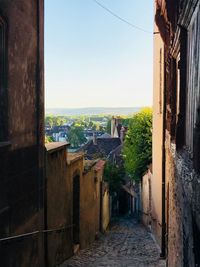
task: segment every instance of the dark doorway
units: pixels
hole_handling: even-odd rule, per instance
[[[79,240],[80,222],[80,177],[79,175],[75,175],[73,179],[73,243],[76,244],[74,245],[79,244]]]
[[[193,216],[193,237],[194,243],[193,248],[195,259],[195,265],[196,267],[200,267],[200,232],[196,222]]]

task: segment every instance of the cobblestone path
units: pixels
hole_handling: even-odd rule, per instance
[[[105,266],[120,267],[164,267],[165,265],[164,261],[159,260],[159,252],[157,247],[151,236],[141,224],[139,224],[131,218],[127,219],[121,218],[114,222],[113,222],[109,230],[96,241],[87,249],[82,250],[76,255],[71,258],[61,265],[60,267],[78,267],[82,266],[89,267],[101,267]]]

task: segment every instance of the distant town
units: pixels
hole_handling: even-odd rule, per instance
[[[89,107],[85,108],[46,108],[45,111],[46,115],[52,114],[53,115],[75,116],[86,115],[90,116],[91,115],[103,115],[101,114],[108,115],[112,115],[117,116],[117,115],[121,116],[126,115],[130,115],[134,113],[139,111],[142,107]]]
[[[120,118],[120,125],[123,125],[123,127],[127,127],[130,119],[134,113],[140,110],[140,108],[84,108],[80,109],[46,109],[45,124],[45,139],[46,143],[51,142],[64,142],[66,141],[70,143],[70,150],[75,151],[87,143],[95,137],[98,138],[102,138],[119,137],[115,133],[111,133],[111,120],[115,117]]]

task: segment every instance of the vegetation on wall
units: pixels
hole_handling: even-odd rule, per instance
[[[152,108],[144,108],[133,116],[129,123],[129,128],[125,140],[123,152],[125,167],[126,172],[135,180],[140,180],[146,170],[148,165],[151,163],[152,159]]]
[[[54,142],[53,138],[49,136],[46,136],[45,134],[45,142],[46,144],[52,142]]]

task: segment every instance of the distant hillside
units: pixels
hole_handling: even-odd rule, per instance
[[[45,110],[46,114],[61,115],[75,116],[76,115],[97,115],[101,114],[110,115],[126,115],[134,113],[140,110],[142,108],[140,107],[125,107],[111,108],[97,107],[99,108],[92,107],[90,108],[48,108]]]

